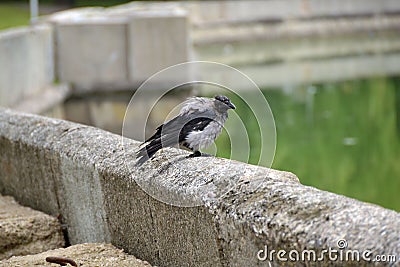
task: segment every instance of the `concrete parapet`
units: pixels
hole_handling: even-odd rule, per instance
[[[189,60],[189,28],[186,13],[180,9],[151,11],[137,10],[131,10],[123,13],[113,12],[102,12],[98,9],[91,10],[83,9],[81,14],[78,10],[59,13],[44,20],[54,23],[56,35],[56,58],[58,74],[60,81],[72,84],[77,91],[83,91],[108,88],[125,89],[136,86],[157,72],[169,66]]]
[[[95,128],[58,120],[23,114],[3,109],[0,113],[0,193],[13,195],[22,203],[53,214],[62,214],[68,227],[69,237],[72,243],[89,242],[95,240],[109,242],[140,258],[161,266],[268,266],[268,262],[259,260],[256,255],[267,246],[269,251],[312,250],[318,253],[327,248],[338,249],[338,240],[345,240],[348,249],[362,252],[369,250],[373,256],[380,254],[400,255],[400,214],[377,206],[301,185],[293,174],[214,157],[188,158],[176,149],[166,149],[140,168],[134,167],[134,154],[139,142],[127,139],[121,145],[122,137]],[[178,207],[159,201],[145,193],[142,188],[150,189],[157,198],[171,203],[175,200],[186,201],[197,200],[198,205],[191,207]],[[326,256],[318,265],[322,266],[333,265]],[[286,265],[291,262],[279,262],[275,256],[274,265]],[[362,261],[356,265],[368,265]],[[343,266],[349,263],[337,262]]]
[[[1,262],[1,260],[15,256],[33,254],[42,252],[51,249],[59,248],[64,246],[64,238],[61,230],[61,226],[57,219],[41,212],[33,210],[30,208],[21,206],[10,196],[0,196],[0,266],[4,266]]]
[[[364,55],[367,59],[376,54],[392,54],[399,50],[398,31],[400,22],[398,1],[391,0],[375,1],[349,0],[345,5],[335,2],[322,4],[317,0],[305,1],[255,1],[160,2],[132,3],[110,8],[84,8],[60,12],[41,20],[56,25],[57,57],[58,75],[61,81],[73,83],[77,93],[87,90],[97,90],[108,91],[133,89],[156,72],[175,64],[191,60],[214,61],[235,66],[250,66],[256,68],[268,62],[281,62],[289,66],[277,75],[267,75],[266,79],[273,79],[272,84],[282,86],[281,76],[291,70],[293,62],[317,59],[315,65],[322,60],[334,65],[335,58]],[[380,63],[376,61],[371,64],[371,72],[375,75]],[[348,78],[345,72],[334,79],[341,80]],[[312,77],[303,79],[307,83],[316,81]],[[321,77],[320,73],[316,72],[314,76]],[[364,77],[357,74],[355,78]]]
[[[130,267],[151,267],[151,265],[145,261],[137,259],[133,256],[125,254],[122,250],[120,250],[109,244],[95,243],[85,243],[87,244],[82,244],[71,246],[67,248],[62,248],[49,251],[34,255],[14,257],[6,261],[0,262],[0,265],[4,267],[13,267],[17,266],[21,267],[42,266],[56,266],[45,259],[51,257],[60,259],[60,257],[74,261],[79,266],[107,266]]]
[[[362,16],[388,14],[399,12],[400,8],[396,0],[384,0],[380,1],[368,0],[348,0],[345,4],[339,1],[322,2],[317,0],[310,0],[306,1],[298,0],[274,0],[270,1],[246,0],[238,1],[208,1],[204,2],[196,1],[192,1],[185,4],[193,18],[193,24],[200,26],[222,23],[233,23],[263,21],[277,21],[299,19],[309,19],[327,17]]]
[[[298,0],[271,0],[267,1],[249,0],[238,0],[233,1],[192,1],[158,2],[133,2],[110,8],[110,12],[117,14],[141,10],[163,10],[177,8],[182,8],[187,10],[191,21],[195,27],[201,27],[211,25],[233,23],[245,23],[261,21],[272,22],[277,21],[303,19],[311,19],[331,17],[357,17],[387,14],[394,14],[400,12],[400,6],[396,0],[384,0],[380,1],[368,0],[348,0],[345,4],[339,1],[322,2],[317,0],[310,0],[306,1]]]
[[[53,41],[52,28],[47,25],[40,25],[38,26],[12,29],[0,32],[0,106],[10,107],[16,104],[23,99],[36,94],[44,88],[48,87],[54,80],[53,55]]]

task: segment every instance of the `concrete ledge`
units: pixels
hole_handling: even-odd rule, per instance
[[[262,266],[268,263],[257,260],[257,253],[267,246],[269,250],[298,250],[310,249],[319,252],[330,247],[336,250],[338,240],[345,239],[349,249],[361,251],[370,250],[374,256],[380,254],[400,255],[400,214],[377,206],[301,185],[293,174],[245,164],[228,160],[209,157],[187,159],[186,155],[175,149],[166,149],[139,169],[133,167],[134,155],[138,142],[126,139],[121,145],[121,137],[98,129],[64,121],[17,113],[9,110],[0,110],[0,193],[13,195],[22,203],[52,214],[61,213],[67,223],[69,236],[72,243],[89,242],[93,240],[109,242],[140,258],[161,266]],[[189,208],[172,206],[159,201],[148,195],[139,187],[138,183],[153,189],[157,196],[165,200],[196,200],[199,206]],[[326,258],[317,265],[326,266],[334,264]],[[275,259],[274,264],[287,266],[289,262],[280,262]],[[357,266],[369,264],[365,262],[358,262]]]
[[[10,107],[16,104],[22,99],[38,93],[44,88],[49,86],[54,81],[53,54],[53,41],[52,28],[47,25],[39,25],[39,26],[19,28],[12,29],[0,32],[0,106]]]
[[[318,40],[320,38],[331,38],[356,37],[353,35],[368,35],[377,34],[382,35],[386,32],[398,33],[400,26],[400,15],[390,15],[392,16],[374,17],[363,17],[337,18],[313,20],[287,21],[280,23],[267,23],[259,22],[243,24],[227,24],[211,25],[208,27],[194,28],[191,35],[195,46],[241,42],[250,43],[264,41],[277,41],[286,42],[296,38],[310,38]]]
[[[24,266],[28,267],[33,266],[55,266],[55,265],[46,261],[46,257],[62,257],[70,259],[80,266],[107,266],[130,267],[152,267],[149,263],[142,261],[124,253],[120,250],[109,244],[89,243],[85,244],[81,244],[64,248],[53,250],[34,255],[14,257],[8,260],[1,262],[1,266],[7,267]]]
[[[8,258],[12,256],[25,255],[39,253],[51,249],[58,248],[64,246],[64,238],[61,230],[61,226],[57,219],[41,212],[33,210],[30,208],[19,205],[12,197],[0,195],[0,238],[1,242],[0,247],[0,260]]]

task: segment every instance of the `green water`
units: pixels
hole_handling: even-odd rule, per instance
[[[400,77],[388,78],[377,77],[373,78],[326,84],[316,84],[291,88],[290,92],[276,88],[267,88],[262,91],[268,101],[273,112],[277,129],[277,144],[275,157],[272,167],[276,169],[291,171],[297,175],[303,184],[344,195],[364,201],[374,203],[390,209],[400,211]],[[260,139],[257,124],[248,107],[235,95],[230,95],[237,107],[236,111],[243,120],[250,135],[250,163],[257,164],[260,151]],[[225,131],[217,141],[218,156],[229,157],[229,139]]]

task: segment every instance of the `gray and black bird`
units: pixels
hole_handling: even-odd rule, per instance
[[[155,134],[142,143],[137,154],[137,165],[141,165],[154,155],[157,151],[164,147],[173,147],[182,146],[194,152],[189,157],[194,157],[201,156],[200,150],[205,148],[212,144],[217,137],[221,133],[224,124],[228,117],[228,109],[236,109],[227,96],[219,95],[213,98],[199,97],[191,97],[185,101],[178,115],[172,119],[161,125],[157,128]]]

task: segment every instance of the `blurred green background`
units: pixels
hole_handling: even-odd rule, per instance
[[[277,129],[277,144],[275,157],[272,167],[276,169],[291,171],[297,175],[303,184],[314,186],[321,189],[341,194],[364,201],[375,203],[394,210],[400,211],[400,202],[398,196],[400,184],[400,77],[376,77],[372,78],[333,83],[300,86],[287,93],[281,88],[264,88],[263,92],[273,112]],[[259,129],[250,109],[236,95],[229,95],[237,107],[236,111],[242,119],[249,133],[255,134],[249,137],[251,145],[250,163],[257,164],[260,151]],[[218,151],[217,155],[223,157],[230,157],[230,141],[225,131],[217,140]]]
[[[28,25],[29,21],[29,10],[25,7],[19,6],[15,4],[9,3],[1,3],[0,6],[0,29],[4,29],[15,26]]]

